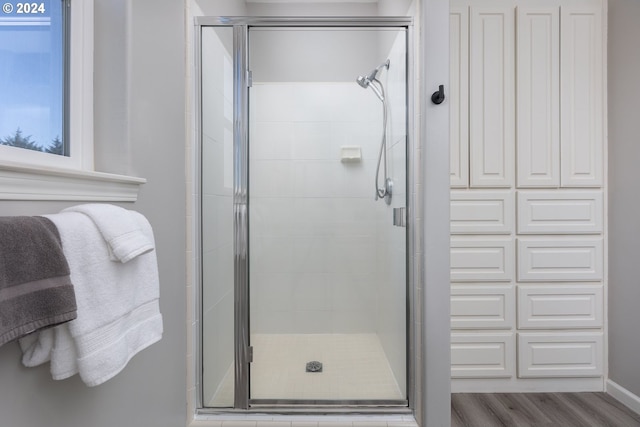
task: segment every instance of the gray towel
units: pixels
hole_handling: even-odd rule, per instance
[[[18,216],[14,217],[0,217],[0,346],[36,330],[59,324],[76,318],[76,303],[68,265],[62,249],[60,237],[57,228],[49,219],[42,217],[33,217]]]

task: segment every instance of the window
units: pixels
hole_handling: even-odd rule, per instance
[[[139,187],[145,179],[93,171],[93,0],[37,0],[28,4],[18,0],[1,0],[0,5],[0,140],[5,143],[0,145],[0,200],[136,201]],[[27,146],[21,148],[10,145]]]
[[[0,18],[0,108],[0,144],[8,146],[59,155],[69,156],[68,139],[65,135],[65,120],[66,86],[65,82],[66,56],[65,7],[62,0],[50,0],[37,3],[4,2]]]
[[[0,162],[10,161],[29,165],[92,170],[92,88],[91,84],[92,64],[92,2],[85,0],[37,0],[33,2],[23,2],[19,0],[4,0],[0,12]]]

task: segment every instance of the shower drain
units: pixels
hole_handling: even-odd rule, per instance
[[[323,368],[323,366],[321,362],[317,361],[311,361],[306,364],[306,372],[322,372]]]

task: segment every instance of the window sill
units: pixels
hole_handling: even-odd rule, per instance
[[[35,167],[12,162],[0,161],[0,200],[37,200],[60,201],[92,201],[133,202],[137,200],[140,185],[145,184],[147,179],[99,172],[65,169]]]

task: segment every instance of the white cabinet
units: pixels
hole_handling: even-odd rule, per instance
[[[450,277],[453,282],[476,282],[480,281],[493,282],[513,282],[515,268],[514,257],[514,243],[511,237],[451,237],[450,260],[451,269]]]
[[[606,150],[606,84],[606,2],[596,0],[451,0],[450,29],[450,140],[451,324],[452,390],[458,392],[555,391],[560,383],[563,391],[600,391],[604,388],[603,367],[606,341],[605,336],[604,297],[606,293],[606,198],[604,154]]]
[[[530,6],[525,0],[512,0],[501,6],[482,6],[482,2],[468,2],[453,0],[450,18],[450,86],[449,91],[451,147],[451,187],[456,188],[563,188],[603,187],[604,123],[604,42],[602,6],[597,0],[584,0],[584,6],[576,6],[580,1],[572,1],[570,6],[562,6],[562,0],[541,2],[544,6]]]
[[[514,118],[515,114],[514,71],[514,18],[513,7],[494,7],[488,8],[471,6],[470,11],[470,54],[469,58],[470,80],[469,86],[470,96],[470,140],[470,187],[511,187],[513,183],[514,169]]]
[[[558,187],[560,183],[560,117],[559,113],[560,103],[559,83],[560,77],[559,67],[560,33],[558,8],[537,8],[518,6],[517,13],[517,109],[517,187]]]
[[[501,332],[497,333],[451,333],[451,372],[452,378],[509,378],[515,376],[515,338],[512,332]]]
[[[489,285],[476,283],[465,285],[456,284],[451,286],[451,329],[511,329],[515,316],[514,289],[513,285]]]
[[[604,107],[603,88],[603,38],[601,9],[592,7],[561,7],[561,14],[561,115],[562,119],[561,132],[561,186],[566,187],[597,187],[603,184],[603,156],[604,152],[603,111]]]
[[[518,285],[517,309],[518,315],[518,329],[560,329],[583,328],[603,328],[603,286],[599,284],[566,284],[550,283],[542,285]]]
[[[518,191],[517,200],[517,233],[522,234],[598,234],[603,232],[603,194],[601,190],[569,191]]]
[[[604,99],[603,62],[602,58],[603,40],[601,8],[597,6],[536,8],[518,5],[517,10],[517,151],[517,184],[518,188],[543,187],[601,187],[603,183],[603,113]]]
[[[512,234],[514,230],[514,194],[509,191],[495,190],[497,191],[451,191],[450,202],[450,226],[452,234]]]
[[[518,333],[518,377],[523,378],[560,377],[595,377],[603,375],[603,334],[599,332],[564,332],[562,333]]]
[[[603,277],[603,241],[601,237],[563,237],[549,238],[518,238],[518,253],[517,260],[518,281],[524,282],[529,281],[601,281]]]
[[[450,108],[450,169],[451,187],[468,188],[469,180],[469,70],[468,48],[469,44],[469,20],[468,7],[452,7],[450,15],[450,87],[448,96]]]

